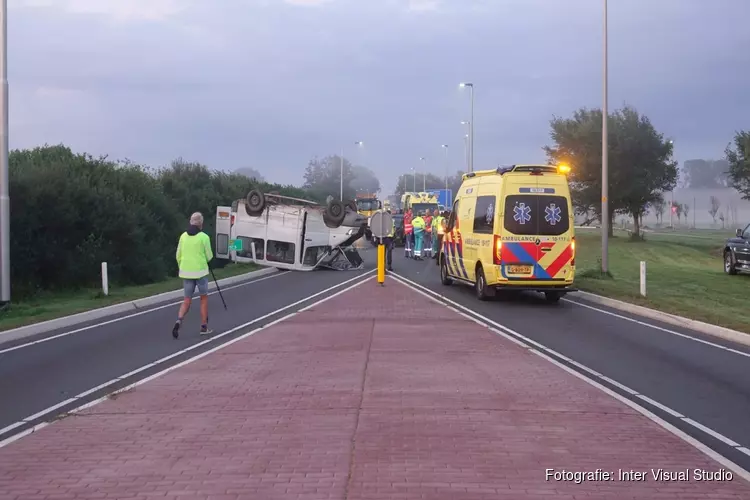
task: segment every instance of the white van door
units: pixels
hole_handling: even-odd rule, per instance
[[[229,259],[229,255],[230,251],[229,246],[229,242],[231,230],[231,207],[218,206],[216,210],[216,231],[215,254],[216,258],[223,259]]]
[[[330,247],[330,230],[325,224],[319,210],[312,209],[307,211],[303,232],[304,247],[302,250],[302,264],[306,266],[315,266],[318,262],[327,252]]]

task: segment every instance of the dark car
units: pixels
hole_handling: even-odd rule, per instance
[[[730,238],[726,241],[723,254],[724,258],[724,269],[727,274],[734,275],[740,272],[750,272],[750,223],[743,229],[737,229],[735,236]]]

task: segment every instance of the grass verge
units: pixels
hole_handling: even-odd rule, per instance
[[[117,288],[110,286],[109,295],[104,296],[100,289],[86,289],[73,292],[47,293],[41,294],[27,301],[15,303],[11,302],[10,306],[0,313],[0,332],[27,325],[70,315],[98,308],[135,300],[158,294],[181,289],[182,285],[182,280],[178,278],[170,278],[164,281],[146,285]],[[213,270],[217,280],[247,273],[261,268],[257,265],[230,263],[224,267]]]
[[[685,317],[750,333],[750,317],[746,313],[746,300],[750,277],[741,275],[729,276],[723,272],[722,252],[724,237],[673,233],[668,236],[647,233],[644,241],[631,241],[625,233],[618,233],[609,240],[609,276],[601,276],[601,239],[599,231],[587,231],[576,232],[577,249],[576,262],[577,270],[576,285],[582,290],[629,302]],[[640,297],[640,261],[645,261],[647,269],[647,298]]]

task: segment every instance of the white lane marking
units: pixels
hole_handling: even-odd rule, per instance
[[[577,362],[572,362],[575,366],[588,374],[588,376],[573,369],[550,356],[554,356],[569,362],[569,358],[557,352],[446,297],[398,274],[394,274],[394,278],[433,301],[442,305],[486,327],[497,334],[517,344],[522,340],[524,349],[529,350],[580,378],[634,409],[643,415],[684,440],[718,462],[730,468],[745,479],[750,481],[750,472],[741,467],[699,441],[680,430],[642,406],[602,385],[596,381],[593,377],[599,378],[620,388],[630,394],[652,404],[696,429],[701,431],[743,453],[750,455],[745,447],[725,436],[636,391],[605,376]],[[459,310],[467,311],[467,315]]]
[[[286,319],[313,306],[321,304],[357,286],[371,278],[367,276],[376,270],[373,269],[316,293],[306,298],[286,306],[227,331],[212,337],[146,365],[103,383],[95,387],[25,418],[20,421],[0,429],[0,435],[50,413],[59,408],[70,403],[83,398],[94,392],[128,378],[138,373],[226,336],[252,325],[267,318],[294,307],[356,280],[360,281],[316,302],[305,308],[285,316],[254,330],[197,355],[148,377],[111,393],[123,392],[171,371],[245,338],[257,332]],[[11,436],[0,442],[0,448],[24,436],[49,425],[52,422],[42,422],[18,434]],[[92,402],[85,404],[67,413],[73,413],[92,406],[106,399],[111,395],[108,394]]]
[[[114,323],[127,319],[160,310],[169,307],[173,307],[182,303],[182,300],[144,310],[124,316],[72,330],[48,337],[21,344],[8,348],[0,349],[0,355],[9,352],[49,341],[84,331]],[[256,279],[252,279],[249,281],[221,289],[222,292],[256,283],[281,276],[289,273],[291,271],[285,271]],[[218,293],[218,289],[208,293],[209,297],[210,296]]]
[[[580,302],[576,300],[566,299],[561,299],[564,301],[605,314],[621,319],[677,336],[707,345],[746,357],[750,358],[750,353],[735,349],[706,340],[694,337],[690,335],[679,332],[643,321],[616,313]]]

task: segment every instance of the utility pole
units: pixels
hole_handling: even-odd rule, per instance
[[[445,188],[447,194],[448,186],[449,169],[448,148],[448,144],[444,144],[440,146],[444,149],[445,153],[445,161],[446,165],[445,178]]]
[[[420,157],[420,161],[422,162],[423,182],[423,192],[427,191],[426,190],[426,158],[424,157]]]
[[[603,44],[603,94],[602,117],[602,192],[601,200],[602,202],[601,213],[601,242],[602,246],[601,265],[601,270],[604,275],[608,272],[608,235],[609,231],[608,188],[608,89],[608,37],[607,0],[603,0],[604,8],[604,12],[603,23],[604,27]]]
[[[340,200],[343,204],[343,190],[344,168],[344,150],[343,146],[341,150],[340,161]]]
[[[469,173],[474,171],[474,103],[474,83],[464,82],[460,84],[460,87],[470,87],[470,94],[471,104],[469,126],[469,136],[470,134],[469,142],[470,146],[469,151]]]
[[[343,203],[344,199],[343,198],[344,171],[344,149],[342,146],[341,150],[340,161],[340,199]],[[363,141],[356,141],[354,146],[363,146]]]
[[[0,124],[0,302],[6,304],[10,302],[10,222],[9,175],[9,162],[8,158],[9,146],[9,127],[7,61],[7,0],[0,0],[0,28],[2,32],[0,39],[2,46],[0,65],[0,83],[2,87],[0,94],[0,107],[2,111],[2,120]]]

